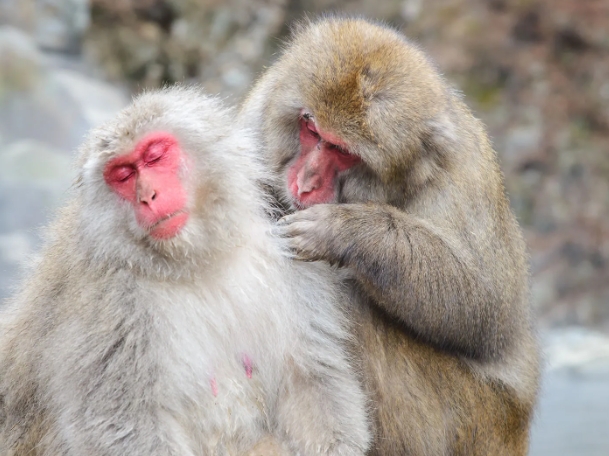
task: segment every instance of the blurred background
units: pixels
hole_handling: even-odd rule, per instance
[[[609,0],[81,0],[0,0],[0,299],[12,293],[21,268],[40,246],[39,230],[66,197],[73,176],[72,157],[87,130],[112,116],[139,91],[177,82],[195,82],[237,104],[263,68],[272,62],[293,20],[330,11],[362,15],[394,25],[429,52],[447,78],[464,92],[468,103],[487,126],[498,151],[512,205],[524,230],[531,254],[532,302],[539,319],[546,360],[541,402],[532,437],[531,455],[609,455]]]

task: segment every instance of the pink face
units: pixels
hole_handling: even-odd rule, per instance
[[[318,128],[312,115],[303,109],[300,121],[300,153],[294,164],[289,168],[287,173],[288,187],[297,206],[301,208],[305,208],[320,203],[330,203],[336,201],[336,179],[339,172],[349,169],[362,160],[357,156],[350,154],[344,142],[331,133],[322,131]]]
[[[163,132],[153,132],[139,141],[132,151],[117,157],[108,162],[104,170],[104,179],[111,189],[132,205],[137,222],[141,228],[147,231],[152,238],[159,240],[170,239],[178,234],[185,225],[189,217],[186,207],[187,201],[186,190],[180,177],[180,166],[184,157],[177,140],[173,135]]]

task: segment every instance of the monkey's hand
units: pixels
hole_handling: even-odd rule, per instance
[[[401,320],[416,334],[437,346],[477,359],[489,359],[499,356],[512,335],[499,325],[509,319],[510,304],[503,299],[511,293],[498,281],[493,282],[491,277],[502,277],[497,271],[491,275],[493,264],[489,262],[484,270],[480,267],[482,255],[474,245],[468,246],[455,232],[387,204],[321,204],[287,216],[281,220],[281,230],[296,258],[309,261],[322,260],[350,268],[359,282],[385,311]]]
[[[338,204],[318,204],[311,207],[286,216],[279,220],[276,229],[276,233],[287,240],[288,246],[294,258],[303,261],[315,261],[324,260],[334,264],[342,264],[342,252],[346,246],[340,246],[340,238],[345,238],[344,224],[348,224],[349,214],[348,208]]]

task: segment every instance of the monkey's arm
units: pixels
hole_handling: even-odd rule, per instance
[[[508,301],[512,296],[506,286],[496,285],[487,278],[497,276],[475,264],[476,252],[470,251],[427,221],[387,205],[359,204],[326,205],[320,204],[285,217],[280,223],[280,232],[288,239],[297,259],[309,261],[323,260],[351,268],[364,288],[388,313],[399,318],[415,335],[440,348],[481,360],[499,357],[510,337],[506,320],[511,305]]]

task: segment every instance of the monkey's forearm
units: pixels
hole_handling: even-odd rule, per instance
[[[486,359],[498,356],[507,340],[500,322],[505,304],[498,297],[498,292],[473,261],[474,254],[454,245],[451,241],[423,221],[391,207],[365,206],[343,207],[345,211],[339,218],[343,227],[335,233],[334,244],[330,250],[338,261],[352,268],[366,289],[384,309],[396,316],[420,337],[442,348],[480,359]]]
[[[509,337],[501,322],[507,303],[498,298],[505,295],[505,290],[497,290],[487,277],[492,277],[473,263],[474,253],[454,245],[449,238],[433,228],[429,223],[390,206],[354,204],[337,205],[318,205],[296,214],[300,219],[292,218],[291,227],[297,255],[309,260],[324,260],[352,268],[364,287],[387,312],[397,317],[418,336],[432,344],[444,349],[478,359],[489,359],[499,356]]]

